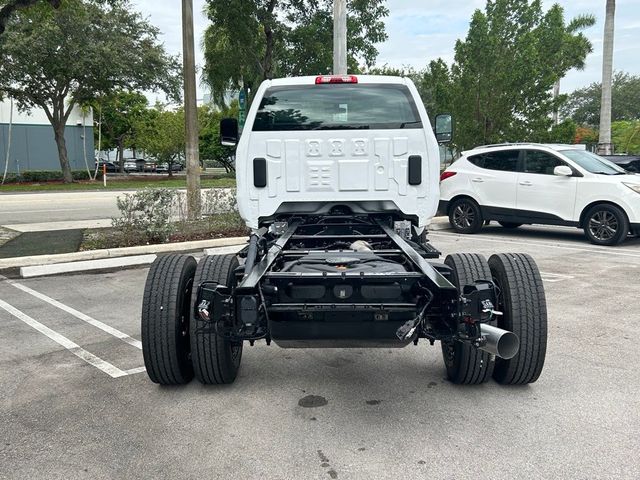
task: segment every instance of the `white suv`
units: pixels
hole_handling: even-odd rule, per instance
[[[477,233],[486,221],[497,220],[504,228],[516,228],[523,224],[544,224],[582,227],[591,243],[602,245],[615,245],[624,241],[629,233],[640,235],[640,176],[627,172],[609,161],[587,151],[582,146],[537,144],[506,144],[480,147],[463,153],[461,158],[442,173],[440,210],[446,213],[453,228],[460,233]]]

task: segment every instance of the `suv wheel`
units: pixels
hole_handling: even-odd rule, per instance
[[[479,205],[473,200],[469,198],[461,198],[454,201],[449,210],[449,221],[455,231],[459,233],[477,233],[483,227],[483,217]]]
[[[611,246],[622,243],[626,238],[629,231],[629,224],[626,215],[620,208],[613,205],[605,204],[593,206],[587,213],[584,222],[584,229],[586,237],[594,244]]]

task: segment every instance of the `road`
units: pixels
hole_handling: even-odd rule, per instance
[[[7,194],[0,195],[0,225],[23,224],[46,222],[53,222],[73,220],[89,220],[110,218],[118,215],[116,198],[131,191],[81,191],[77,192],[25,193]]]
[[[259,342],[245,348],[239,377],[232,386],[204,387],[194,381],[185,387],[163,388],[151,383],[142,369],[139,316],[146,269],[0,282],[0,410],[0,461],[2,478],[129,479],[185,478],[190,479],[501,479],[640,479],[637,449],[640,436],[640,351],[637,346],[640,239],[632,239],[617,249],[588,245],[578,230],[526,227],[511,232],[491,225],[477,235],[462,236],[447,232],[432,232],[431,241],[445,253],[462,252],[526,252],[539,263],[545,284],[549,314],[549,339],[546,363],[539,381],[526,387],[503,387],[492,382],[474,387],[453,385],[446,380],[439,346],[425,342],[399,350],[365,349],[285,350]],[[302,400],[311,395],[318,397],[314,403]]]

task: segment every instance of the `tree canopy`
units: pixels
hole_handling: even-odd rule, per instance
[[[142,93],[123,90],[118,90],[104,97],[99,98],[90,103],[102,127],[102,147],[111,148],[116,148],[118,152],[118,159],[121,171],[124,171],[124,160],[123,155],[124,149],[128,147],[133,148],[137,147],[136,129],[149,117],[148,100]]]
[[[9,19],[14,12],[20,9],[27,8],[43,0],[9,0],[4,2],[0,8],[0,35],[5,32],[6,25]],[[59,8],[62,0],[44,0],[54,8]]]
[[[634,76],[624,72],[616,72],[613,77],[612,86],[612,122],[640,120],[640,76]],[[600,119],[601,91],[601,83],[597,82],[575,91],[569,95],[566,105],[562,109],[563,116],[571,117],[576,123],[598,127]]]
[[[115,90],[162,90],[173,98],[178,98],[181,84],[179,60],[168,55],[158,40],[158,30],[133,10],[128,0],[115,0],[108,2],[97,0],[65,0],[56,11],[44,3],[14,12],[0,41],[0,95],[11,95],[22,110],[38,107],[43,109],[53,127],[62,171],[66,182],[72,181],[64,136],[65,125],[75,105],[88,103],[98,97],[107,96]]]
[[[329,73],[332,67],[333,36],[332,0],[207,0],[206,12],[211,24],[206,30],[204,39],[205,55],[204,77],[211,87],[214,101],[219,105],[224,105],[224,94],[229,90],[238,90],[242,87],[253,92],[264,79],[286,76],[308,75]],[[384,0],[349,0],[348,5],[348,64],[351,72],[358,73],[360,65],[371,67],[375,61],[378,52],[375,45],[387,39],[383,19],[389,14]]]
[[[235,171],[234,157],[235,151],[234,147],[223,146],[220,142],[220,122],[222,118],[237,118],[239,107],[237,101],[233,101],[229,107],[219,110],[209,105],[203,105],[198,108],[199,140],[199,150],[201,160],[205,166],[210,162],[224,167],[227,172]]]
[[[455,61],[450,72],[451,108],[457,120],[457,142],[465,148],[481,144],[509,141],[536,140],[547,135],[552,123],[551,114],[557,105],[550,90],[571,68],[582,68],[587,54],[592,50],[591,42],[578,30],[593,24],[595,20],[592,16],[581,16],[566,24],[563,9],[555,3],[545,13],[539,0],[488,0],[485,11],[475,10],[467,37],[455,44]]]
[[[175,163],[183,163],[185,148],[185,121],[184,110],[180,109],[175,111],[162,109],[158,104],[155,109],[149,110],[147,115],[141,117],[136,127],[136,146],[144,149],[146,153],[155,158],[160,162],[168,164],[170,176],[172,173],[171,166]]]

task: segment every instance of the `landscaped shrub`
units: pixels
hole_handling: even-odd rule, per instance
[[[16,183],[20,182],[29,183],[39,183],[51,181],[63,181],[63,174],[59,171],[39,171],[35,170],[33,171],[23,171],[19,176],[14,173],[9,173],[4,183]],[[76,170],[71,172],[74,180],[90,180],[86,170]]]
[[[127,194],[117,199],[117,204],[121,217],[112,219],[112,226],[121,232],[124,242],[128,245],[134,245],[148,243],[161,243],[167,241],[169,237],[175,230],[175,224],[171,221],[173,206],[176,196],[176,190],[148,188],[131,194]]]

